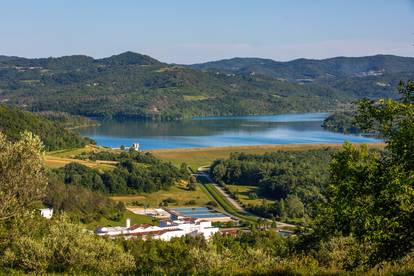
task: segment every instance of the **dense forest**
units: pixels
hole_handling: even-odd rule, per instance
[[[69,148],[82,147],[87,144],[94,142],[88,138],[83,138],[78,134],[67,129],[66,128],[67,124],[63,123],[62,120],[57,120],[46,117],[41,114],[32,113],[15,108],[11,108],[1,105],[0,106],[0,131],[10,139],[14,141],[20,138],[21,133],[25,131],[29,131],[39,136],[44,144],[45,148],[47,151]],[[65,115],[67,119],[64,121],[71,122],[72,127],[74,125],[70,115]]]
[[[88,189],[92,191],[97,191],[110,194],[133,194],[145,192],[149,193],[169,188],[182,179],[187,179],[189,175],[185,164],[179,169],[169,163],[164,162],[149,153],[140,153],[132,150],[118,154],[106,152],[98,153],[91,153],[92,160],[95,158],[102,160],[118,161],[116,168],[108,171],[101,171],[87,167],[78,163],[70,163],[61,168],[55,169],[53,172],[61,181],[68,185],[80,186]]]
[[[295,151],[280,151],[257,155],[253,154],[236,153],[232,154],[229,159],[215,161],[211,167],[211,173],[214,178],[225,187],[225,184],[247,185],[252,186],[258,186],[258,197],[267,198],[276,200],[275,204],[262,205],[258,206],[245,206],[251,211],[261,216],[283,218],[301,218],[305,216],[315,217],[315,204],[323,198],[323,188],[328,181],[330,156],[335,151],[331,148],[324,149]]]
[[[68,129],[73,129],[86,127],[93,126],[97,126],[98,122],[86,117],[77,115],[71,115],[65,112],[44,111],[36,113],[46,118],[51,121],[58,123],[64,127]]]
[[[329,116],[323,121],[322,126],[325,129],[331,131],[345,133],[360,133],[361,129],[356,125],[355,118],[355,114],[356,113],[348,111],[350,112],[337,112]]]
[[[265,70],[248,70],[244,73],[221,71],[219,69],[199,70],[200,65],[192,67],[166,64],[146,56],[129,52],[98,60],[87,56],[69,56],[57,58],[30,59],[14,57],[0,59],[0,103],[22,107],[32,111],[58,111],[93,117],[113,117],[172,120],[196,116],[266,114],[333,110],[353,100],[364,97],[377,98],[381,96],[389,96],[394,89],[394,84],[404,76],[413,77],[412,61],[408,58],[385,56],[378,56],[356,59],[339,58],[332,61],[299,60],[277,66],[271,69],[281,74],[267,74]]]

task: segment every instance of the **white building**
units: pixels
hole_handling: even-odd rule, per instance
[[[145,238],[150,236],[155,239],[159,239],[168,241],[175,237],[181,237],[186,235],[193,236],[202,236],[206,239],[208,239],[213,235],[219,231],[219,228],[213,227],[212,226],[210,221],[197,220],[189,218],[184,218],[186,219],[172,221],[170,220],[161,221],[159,226],[156,226],[148,224],[143,224],[130,226],[127,219],[126,227],[98,227],[95,233],[100,236],[123,236],[128,239],[139,236],[145,239]]]
[[[48,219],[51,219],[53,215],[53,209],[51,208],[43,208],[38,210],[40,210],[40,212],[41,216]]]
[[[140,144],[138,143],[133,143],[131,147],[133,149],[137,151],[139,151]]]

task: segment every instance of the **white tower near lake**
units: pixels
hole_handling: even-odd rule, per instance
[[[139,151],[140,144],[138,143],[133,143],[131,147],[133,149],[137,151]]]

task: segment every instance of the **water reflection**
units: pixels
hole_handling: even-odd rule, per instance
[[[114,147],[127,146],[135,142],[139,142],[142,149],[184,148],[222,146],[260,145],[267,144],[301,144],[324,143],[341,143],[347,140],[353,142],[378,142],[376,139],[353,135],[345,135],[326,131],[321,128],[321,123],[328,113],[307,113],[303,114],[288,114],[269,116],[218,117],[196,118],[192,120],[175,122],[122,121],[114,120],[102,121],[100,127],[92,127],[81,130],[81,134],[95,139],[99,145]]]

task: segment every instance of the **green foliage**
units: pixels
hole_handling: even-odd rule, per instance
[[[197,116],[265,114],[327,110],[352,98],[345,95],[341,90],[318,84],[301,85],[295,82],[262,75],[245,75],[219,74],[192,69],[184,66],[170,65],[159,62],[149,57],[128,52],[110,58],[98,59],[82,56],[73,56],[57,58],[33,59],[12,58],[0,61],[0,88],[2,92],[0,99],[11,105],[25,106],[32,111],[57,111],[92,117],[102,117],[135,118],[155,120],[175,120]]]
[[[52,121],[41,115],[24,111],[16,108],[10,108],[0,105],[0,131],[4,133],[11,141],[17,141],[20,137],[21,133],[25,131],[29,131],[40,137],[47,151],[69,148],[82,147],[87,144],[94,142],[87,138],[83,138],[78,134],[65,129],[65,125],[57,121]]]
[[[94,191],[99,191],[114,194],[127,194],[140,193],[144,192],[148,193],[170,188],[180,180],[188,177],[188,173],[186,170],[182,171],[169,163],[164,162],[149,153],[142,153],[134,151],[115,153],[107,152],[87,153],[77,157],[94,160],[98,159],[103,160],[118,161],[119,163],[114,170],[102,172],[98,170],[89,168],[78,163],[70,163],[61,168],[53,170],[67,185],[79,185]]]
[[[110,240],[106,240],[84,230],[81,226],[70,223],[65,217],[61,217],[49,223],[43,222],[39,222],[44,225],[43,233],[35,229],[32,234],[14,229],[18,231],[18,235],[8,240],[2,255],[2,269],[14,269],[26,272],[43,273],[47,272],[70,273],[78,273],[85,272],[97,274],[111,274],[131,271],[134,268],[133,257],[124,251],[122,247]],[[25,223],[29,225],[33,223],[33,219],[27,217]]]
[[[295,151],[281,151],[262,154],[255,154],[233,153],[229,159],[215,161],[211,167],[211,171],[214,178],[219,182],[223,181],[230,184],[254,186],[259,186],[257,196],[279,200],[276,204],[272,205],[251,206],[249,210],[261,216],[272,217],[270,216],[299,218],[303,217],[306,211],[307,215],[314,216],[314,203],[323,198],[321,190],[328,178],[328,166],[331,154],[334,150],[326,149]],[[279,204],[283,200],[284,207],[281,209]]]
[[[261,75],[310,86],[319,85],[341,91],[350,98],[371,98],[388,97],[394,93],[394,89],[399,80],[406,80],[411,79],[414,71],[414,59],[410,58],[387,55],[375,55],[377,56],[357,57],[339,57],[321,60],[300,59],[287,62],[278,62],[273,60],[256,58],[235,58],[226,60],[222,60],[200,64],[191,65],[188,67],[215,72],[220,72],[223,74],[234,74],[238,76],[248,76],[253,72],[257,75]]]
[[[34,136],[30,133],[26,132],[22,134],[21,139],[14,143],[8,141],[7,137],[0,132],[0,221],[7,220],[16,216],[33,207],[35,203],[43,197],[47,183],[41,160],[42,152],[42,146],[39,138]]]
[[[337,132],[346,133],[358,133],[362,130],[358,128],[354,119],[355,113],[353,112],[337,112],[327,117],[323,122],[322,127],[328,130]]]
[[[189,178],[188,184],[187,185],[187,189],[191,191],[195,191],[196,189],[197,180],[195,176],[191,175]]]
[[[62,126],[68,129],[72,129],[98,125],[98,123],[86,117],[81,116],[71,115],[69,113],[52,111],[47,111],[43,112],[36,113],[38,114],[53,122],[57,123]]]
[[[325,236],[334,235],[338,232],[344,236],[353,235],[360,242],[369,244],[373,247],[369,261],[371,265],[376,264],[384,260],[393,260],[401,258],[414,249],[414,161],[414,85],[410,81],[405,85],[401,85],[400,90],[402,97],[398,100],[380,100],[376,102],[365,100],[360,103],[357,120],[363,129],[378,131],[384,138],[386,143],[386,150],[381,154],[369,153],[366,147],[354,147],[349,144],[345,144],[342,150],[334,154],[330,167],[331,173],[331,181],[326,193],[327,201],[321,209],[321,215],[318,221],[318,227],[321,234]]]
[[[98,192],[94,192],[79,185],[66,185],[51,174],[49,177],[49,182],[46,195],[42,202],[53,209],[55,213],[66,213],[73,221],[77,221],[83,223],[89,223],[93,221],[98,221],[102,218],[113,221],[118,221],[123,217],[123,213],[125,210],[125,206],[121,203],[117,203],[110,199],[106,196]]]

